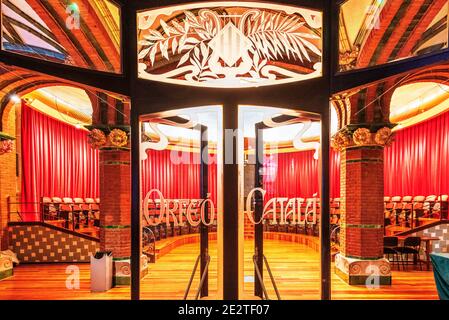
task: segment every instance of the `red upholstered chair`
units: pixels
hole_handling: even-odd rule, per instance
[[[314,208],[314,204],[315,198],[308,198],[306,199],[305,218],[306,216],[305,232],[306,234],[313,235],[315,232],[317,221],[314,217],[313,213]],[[317,218],[317,212],[315,212],[315,218]],[[318,208],[318,203],[317,206]]]
[[[85,206],[84,199],[80,198],[73,198],[73,201],[72,208],[76,222],[76,228],[81,228],[82,226],[87,227],[88,219],[88,212],[85,213]]]
[[[97,203],[95,199],[91,198],[86,198],[85,201],[85,206],[86,204],[89,208],[89,212],[90,216],[89,215],[89,220],[93,226],[98,227],[100,226],[100,211],[99,202]]]
[[[58,204],[58,205],[62,203],[63,202],[61,198],[57,197],[52,197],[51,199],[54,204]]]
[[[51,220],[57,220],[58,218],[58,211],[53,203],[51,198],[49,197],[43,197],[41,201],[41,203],[42,221]]]
[[[301,234],[301,233],[305,234],[306,230],[305,226],[306,214],[306,206],[307,206],[305,198],[298,198],[297,200],[300,205],[298,209],[297,209],[300,213],[299,217],[299,221],[297,221],[296,228],[296,232],[297,234]]]
[[[385,226],[391,225],[395,225],[396,223],[396,213],[394,209],[395,209],[395,203],[393,202],[391,197],[386,196],[385,198],[384,196],[384,210]]]
[[[63,227],[68,229],[69,227],[69,221],[71,213],[71,207],[64,204],[62,199],[59,197],[52,197],[52,201],[56,208],[58,212],[58,215],[60,219],[64,220]]]
[[[412,221],[413,201],[413,196],[404,196],[402,199],[402,205],[403,209],[401,213],[401,216],[404,220],[405,218],[405,226],[408,227],[412,227],[413,222]]]
[[[394,214],[394,220],[396,225],[399,225],[400,223],[400,215],[403,209],[402,198],[401,196],[393,196],[391,199],[392,205],[393,203],[392,211]]]
[[[437,201],[433,209],[433,211],[431,217],[437,219],[449,219],[448,215],[449,207],[448,200],[449,196],[447,195],[442,195],[437,198]]]
[[[85,201],[87,200],[80,198],[74,198],[75,202],[79,204],[80,208],[81,208],[84,221],[84,225],[85,227],[89,227],[93,225],[93,218],[91,213],[90,204]]]
[[[413,198],[412,211],[412,218],[414,222],[412,222],[412,227],[416,227],[419,226],[419,218],[424,216],[424,202],[426,197],[424,196],[416,196]]]
[[[288,233],[288,226],[287,224],[282,222],[281,219],[281,208],[277,207],[276,209],[278,222],[278,232]]]
[[[423,209],[424,209],[424,215],[425,217],[429,217],[431,214],[437,200],[437,196],[435,195],[430,195],[425,198]]]
[[[71,230],[75,230],[75,221],[73,211],[73,206],[74,202],[72,198],[68,197],[64,197],[62,200],[63,202],[60,207],[61,208],[61,212],[68,223],[67,224],[66,228],[70,228]]]

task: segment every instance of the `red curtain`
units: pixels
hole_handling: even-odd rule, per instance
[[[22,194],[22,209],[24,221],[32,221],[39,220],[39,207],[36,203],[40,201],[41,197],[65,197],[94,198],[99,197],[99,153],[91,148],[87,138],[88,132],[59,121],[37,111],[22,102]]]
[[[264,168],[265,173],[264,180],[264,188],[267,192],[267,199],[275,197],[289,197],[287,198],[302,197],[304,198],[311,197],[315,194],[320,194],[319,185],[319,161],[314,159],[315,150],[305,151],[289,153],[282,153],[266,157]],[[340,189],[340,178],[339,174],[340,168],[340,156],[338,152],[331,151],[330,163],[331,197],[339,197]]]
[[[156,189],[160,190],[166,199],[200,199],[200,153],[181,152],[168,150],[159,151],[153,150],[147,150],[147,154],[148,158],[142,162],[142,186],[143,198],[151,189]],[[217,185],[217,166],[213,157],[210,157],[209,172],[209,176],[208,183],[212,199],[216,205]]]
[[[407,128],[397,132],[394,143],[385,150],[385,195],[390,196],[401,196],[434,195],[449,194],[449,168],[446,161],[449,157],[449,111],[444,114],[412,127]]]
[[[385,149],[385,196],[399,196],[436,195],[449,194],[449,167],[446,162],[449,157],[449,111],[439,116],[417,125],[397,132],[392,146]],[[313,158],[314,151],[278,154],[277,160],[275,156],[266,161],[265,169],[268,175],[264,181],[264,186],[267,191],[267,197],[310,197],[315,193],[319,193],[318,179],[319,175],[318,161]],[[331,158],[330,162],[331,198],[340,197],[340,153],[331,150],[330,154]]]

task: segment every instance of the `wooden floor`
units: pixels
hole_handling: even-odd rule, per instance
[[[22,265],[14,269],[15,275],[8,279],[0,281],[0,299],[49,299],[53,300],[62,299],[129,299],[130,293],[127,287],[115,288],[106,293],[90,293],[90,273],[88,264],[75,265],[80,269],[80,288],[71,290],[66,288],[66,269],[68,265],[56,264],[53,265]],[[274,240],[265,240],[265,253],[268,259],[278,286],[282,299],[319,299],[319,257],[317,253],[308,247],[300,244]],[[157,263],[150,265],[149,274],[142,281],[141,291],[143,299],[182,299],[199,249],[199,243],[182,245],[159,259]],[[339,299],[438,299],[432,272],[424,271],[393,271],[393,285],[376,289],[369,289],[365,287],[349,286],[333,274],[332,279],[332,299]],[[251,296],[253,286],[252,241],[246,241],[245,246],[245,294]],[[210,292],[213,296],[217,289],[217,251],[213,241],[210,250],[211,259],[210,272]],[[267,277],[266,282],[270,298],[275,300],[275,294]],[[189,300],[194,297],[199,280],[197,276],[193,284]]]

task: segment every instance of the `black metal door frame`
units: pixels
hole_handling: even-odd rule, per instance
[[[323,14],[323,73],[321,78],[269,87],[240,89],[216,89],[179,86],[138,79],[137,66],[137,25],[136,12],[157,7],[192,3],[192,0],[167,0],[163,2],[155,0],[111,0],[121,6],[121,20],[120,25],[122,36],[122,74],[114,74],[65,65],[13,53],[0,49],[0,62],[61,79],[67,82],[113,93],[128,97],[131,101],[132,153],[132,266],[131,299],[140,299],[140,237],[141,223],[140,219],[139,150],[138,124],[140,115],[168,110],[207,105],[222,105],[225,128],[238,128],[238,104],[268,106],[312,112],[320,115],[322,120],[321,169],[322,223],[320,228],[321,244],[321,299],[330,299],[330,242],[329,217],[329,158],[330,136],[330,110],[329,99],[334,94],[380,82],[393,77],[424,69],[429,66],[446,63],[449,59],[449,49],[443,50],[382,65],[343,73],[338,72],[339,50],[338,30],[340,5],[346,0],[301,0],[267,1],[272,3],[304,7],[321,10]],[[234,192],[238,179],[238,166],[224,166],[224,187],[227,191],[227,197],[232,197],[233,201],[226,201],[226,213],[223,223],[225,230],[224,269],[227,279],[224,289],[224,297],[228,299],[238,299],[238,262],[236,258],[238,239],[232,233],[237,227],[238,196]],[[1,115],[6,105],[0,105]]]

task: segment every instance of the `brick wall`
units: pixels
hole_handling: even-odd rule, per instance
[[[130,157],[130,152],[126,150],[100,150],[100,188],[101,202],[100,207],[101,213],[100,246],[100,250],[105,251],[112,251],[114,258],[126,258],[130,257],[131,245],[131,235],[130,231],[131,219],[131,180]]]
[[[383,183],[383,148],[379,147],[354,147],[342,151],[341,156],[341,246],[342,252],[345,256],[370,259],[383,257],[383,192],[384,188]]]
[[[14,144],[14,149],[12,153],[0,155],[0,159],[1,163],[0,168],[0,246],[2,250],[6,250],[8,247],[8,204],[7,200],[9,196],[15,199],[16,195],[16,157],[15,142]],[[4,110],[2,122],[2,131],[11,136],[16,137],[16,125],[15,108],[10,105]]]

